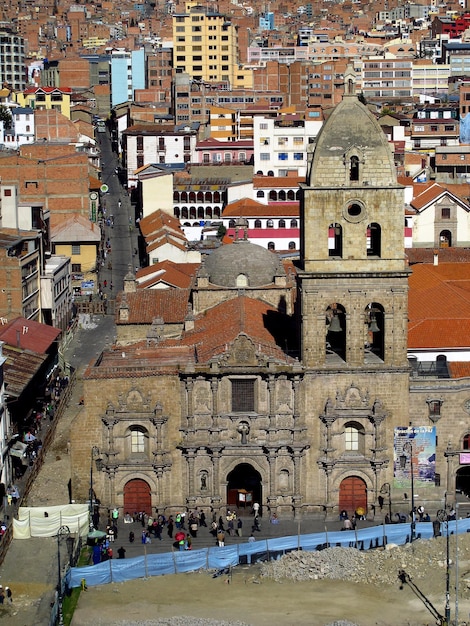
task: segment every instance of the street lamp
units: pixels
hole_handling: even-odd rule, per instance
[[[382,496],[387,496],[388,500],[389,517],[389,521],[391,524],[392,520],[392,511],[391,492],[391,488],[390,483],[385,483],[381,486],[380,490],[380,494],[382,494]]]
[[[410,542],[414,541],[416,537],[416,529],[414,488],[414,477],[413,454],[413,447],[411,441],[406,441],[403,445],[403,451],[399,458],[400,462],[401,469],[405,469],[407,460],[409,457],[410,461],[411,487],[411,504],[412,508],[411,513],[411,531]]]
[[[57,548],[58,570],[58,617],[57,622],[60,626],[64,624],[63,620],[62,603],[63,598],[62,593],[61,563],[60,556],[60,545],[62,540],[69,538],[70,534],[70,530],[68,526],[64,525],[59,528],[56,536],[57,540]]]
[[[98,446],[93,446],[91,449],[90,475],[89,503],[89,524],[90,530],[93,530],[93,502],[94,498],[93,481],[93,463],[95,459],[100,453]]]

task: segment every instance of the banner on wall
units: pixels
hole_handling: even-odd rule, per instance
[[[421,427],[399,427],[394,429],[394,487],[411,487],[411,466],[413,466],[413,475],[415,487],[426,484],[435,484],[436,439],[436,426],[427,426]],[[400,458],[403,454],[408,458],[404,468],[401,467]],[[412,456],[413,463],[410,462],[410,455]]]

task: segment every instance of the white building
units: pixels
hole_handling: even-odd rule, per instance
[[[41,305],[43,322],[53,326],[62,330],[66,330],[70,318],[72,297],[71,268],[71,261],[70,257],[59,255],[53,255],[46,260],[45,266],[41,276]]]
[[[254,116],[254,170],[256,174],[278,177],[287,176],[305,176],[307,169],[307,146],[314,141],[323,123],[322,121],[306,120],[295,114],[283,114],[274,119],[262,116]]]

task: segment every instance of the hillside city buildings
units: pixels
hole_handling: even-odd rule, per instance
[[[27,384],[53,369],[59,339],[51,336],[49,346],[21,345],[32,323],[64,332],[85,301],[100,299],[99,273],[110,245],[106,229],[112,207],[104,171],[103,149],[109,145],[118,163],[114,174],[131,206],[130,228],[140,233],[134,262],[116,298],[117,347],[87,370],[86,416],[72,439],[73,499],[86,501],[90,448],[100,448],[100,468],[95,488],[102,502],[125,509],[236,505],[243,489],[280,514],[336,515],[338,508],[377,510],[380,493],[401,503],[411,478],[398,470],[397,460],[406,439],[414,443],[421,497],[436,507],[445,492],[470,491],[467,451],[469,446],[468,407],[470,401],[467,285],[470,214],[470,14],[465,3],[313,3],[207,2],[160,0],[150,4],[60,2],[17,2],[0,8],[0,318],[2,326],[18,325],[17,351],[37,354]],[[13,475],[9,447],[16,427],[5,392],[1,395],[2,481]],[[0,359],[7,380],[15,361],[6,341]],[[111,392],[106,399],[99,393],[104,379]]]

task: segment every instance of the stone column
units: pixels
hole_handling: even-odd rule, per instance
[[[194,418],[193,411],[194,413],[193,398],[194,381],[188,378],[186,381],[187,406],[187,419],[188,431],[194,432]]]
[[[212,424],[213,430],[218,431],[218,394],[219,382],[218,378],[214,377],[211,380],[212,404]]]
[[[213,474],[212,497],[212,502],[217,506],[219,506],[221,501],[220,490],[219,486],[220,484],[220,460],[222,449],[214,449],[211,456],[213,467]]]
[[[195,494],[194,479],[194,473],[196,450],[194,449],[188,449],[186,457],[188,465],[188,483],[187,502],[190,507],[194,507],[196,500]]]

